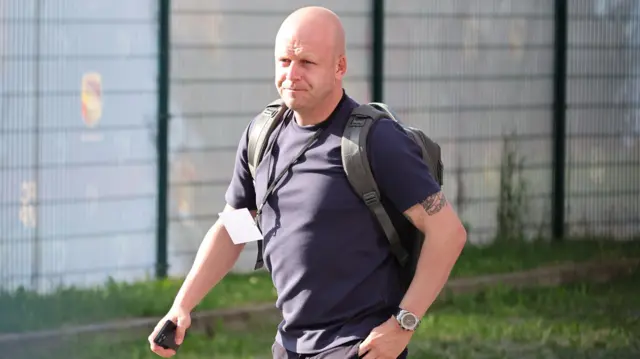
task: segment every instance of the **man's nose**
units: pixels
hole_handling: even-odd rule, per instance
[[[301,70],[299,64],[296,62],[291,62],[289,67],[287,69],[287,79],[290,80],[295,80],[299,79]]]

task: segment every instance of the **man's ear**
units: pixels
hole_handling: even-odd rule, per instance
[[[335,76],[336,74],[336,79],[341,80],[345,76],[347,69],[347,63],[346,56],[342,55],[340,55],[337,60],[336,65],[336,71]]]

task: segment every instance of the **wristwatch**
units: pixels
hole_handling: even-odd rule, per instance
[[[419,326],[420,320],[416,315],[404,309],[398,308],[398,310],[394,316],[398,322],[401,328],[408,331],[413,331]]]

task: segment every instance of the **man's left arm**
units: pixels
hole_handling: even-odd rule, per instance
[[[422,248],[413,280],[401,303],[401,308],[409,311],[419,317],[423,316],[442,289],[466,242],[466,231],[458,216],[446,198],[442,189],[431,174],[427,165],[423,160],[420,148],[397,123],[387,119],[381,119],[371,129],[368,146],[372,171],[380,189],[396,208],[404,214],[426,237]]]
[[[466,231],[458,216],[448,202],[442,190],[440,190],[404,212],[405,216],[425,235],[425,241],[422,248],[413,280],[400,305],[401,308],[411,312],[419,317],[423,317],[446,283],[453,267],[465,245],[466,239]]]
[[[413,279],[400,304],[400,308],[409,311],[419,318],[423,317],[446,283],[452,268],[460,254],[466,241],[466,232],[460,220],[446,199],[442,190],[429,171],[428,167],[422,159],[421,149],[396,122],[386,119],[381,119],[373,126],[369,135],[368,149],[372,172],[381,191],[417,228],[425,234],[425,240],[419,258]],[[390,318],[386,322],[375,328],[361,344],[358,352],[364,359],[377,358],[397,358],[406,347],[412,335],[411,332],[402,330],[394,318]]]

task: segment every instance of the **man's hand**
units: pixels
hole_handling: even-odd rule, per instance
[[[408,345],[414,332],[403,330],[395,318],[391,317],[388,321],[373,329],[366,339],[360,344],[358,356],[365,359],[394,359],[398,358]]]
[[[177,324],[175,339],[176,344],[181,345],[184,339],[186,331],[191,326],[191,319],[190,314],[188,311],[178,308],[172,308],[158,323],[151,334],[148,338],[151,351],[162,357],[167,358],[174,356],[177,353],[171,349],[165,349],[157,345],[153,341],[166,321],[170,320]]]

